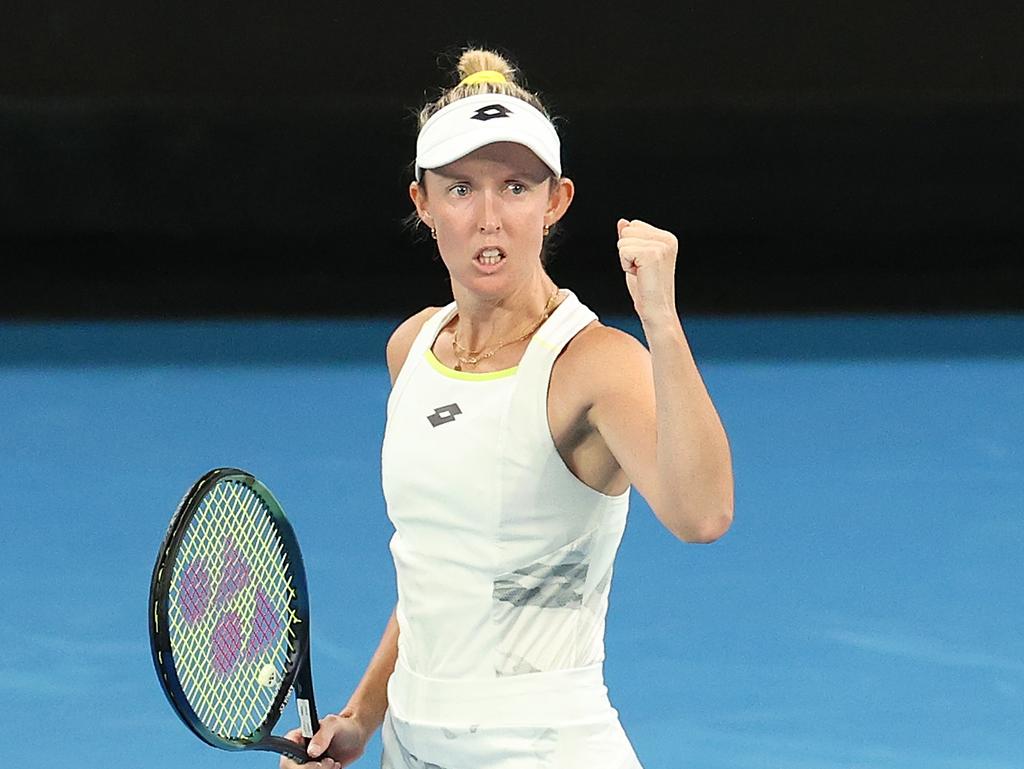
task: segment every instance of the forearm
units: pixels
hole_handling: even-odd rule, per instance
[[[643,322],[653,368],[657,433],[656,446],[659,485],[658,504],[655,514],[677,537],[692,542],[710,542],[723,535],[731,523],[733,508],[733,484],[731,456],[726,433],[697,367],[678,317],[672,312]]]
[[[397,660],[399,629],[395,613],[393,611],[382,636],[380,643],[369,664],[362,678],[341,715],[354,718],[363,723],[371,734],[382,724],[387,706],[387,682],[394,669]]]

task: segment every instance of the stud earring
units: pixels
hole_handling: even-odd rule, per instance
[[[545,225],[543,230],[543,234],[545,238],[549,235],[550,227],[549,225]]]
[[[430,230],[432,238],[436,240],[437,239],[436,230],[437,229],[431,228]]]

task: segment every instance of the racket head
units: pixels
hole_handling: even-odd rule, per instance
[[[309,668],[309,604],[304,568],[297,540],[281,506],[270,490],[250,473],[236,468],[214,468],[199,478],[182,498],[164,537],[152,575],[149,612],[151,650],[158,677],[170,704],[187,727],[208,745],[227,750],[271,750],[302,761],[309,760],[302,746],[271,734],[294,686],[297,696],[308,700],[316,722]]]

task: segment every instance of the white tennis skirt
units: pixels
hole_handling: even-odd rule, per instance
[[[399,660],[388,684],[389,707],[382,728],[382,769],[643,769],[608,699],[601,665],[483,680],[446,680],[426,678],[415,673]]]

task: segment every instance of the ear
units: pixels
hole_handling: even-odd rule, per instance
[[[412,180],[409,187],[409,194],[420,218],[428,227],[432,226],[433,220],[428,208],[426,194],[425,185]]]
[[[560,220],[570,206],[574,196],[574,183],[570,178],[562,176],[558,179],[549,197],[547,209],[544,218],[545,224],[549,226]]]

